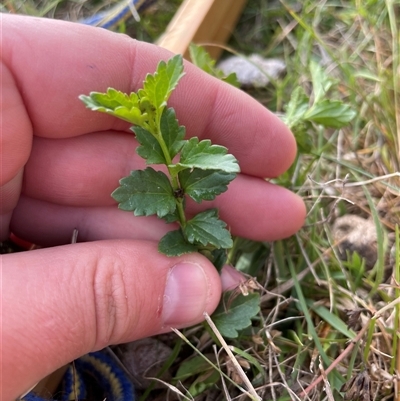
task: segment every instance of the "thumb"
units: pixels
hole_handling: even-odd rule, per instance
[[[212,313],[219,301],[221,292],[221,281],[213,265],[199,254],[190,254],[179,257],[170,258],[158,253],[156,244],[148,241],[120,240],[111,240],[68,245],[2,256],[2,288],[3,294],[2,317],[2,364],[4,368],[0,379],[1,399],[13,399],[45,376],[66,363],[88,352],[103,348],[107,345],[126,342],[167,331],[172,327],[183,327],[203,321],[203,312]]]

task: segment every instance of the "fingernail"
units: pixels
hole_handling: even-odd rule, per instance
[[[198,321],[202,319],[207,304],[209,289],[209,285],[208,280],[201,266],[193,263],[186,262],[175,265],[171,270],[168,276],[164,295],[162,317],[165,325],[174,326],[190,325],[193,321]]]

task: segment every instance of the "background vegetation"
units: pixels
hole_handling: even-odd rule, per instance
[[[274,181],[300,194],[308,205],[307,223],[298,234],[286,240],[272,243],[255,243],[238,237],[230,254],[232,264],[251,277],[238,292],[258,292],[261,296],[261,311],[250,327],[240,332],[238,337],[228,341],[253,388],[266,400],[308,399],[317,400],[400,400],[400,349],[399,345],[400,301],[400,242],[399,238],[400,206],[400,47],[399,24],[400,2],[393,0],[357,0],[283,1],[249,0],[230,42],[231,51],[245,56],[253,53],[283,59],[286,64],[286,73],[267,87],[247,90],[250,94],[285,119],[295,133],[299,147],[298,157],[290,171]],[[173,333],[159,338],[174,349],[164,368],[170,372],[169,384],[156,391],[148,390],[141,399],[176,399],[179,390],[181,399],[212,400],[255,397],[242,394],[238,386],[248,386],[232,359],[221,347],[221,342],[206,324],[182,331],[179,337]],[[100,1],[72,0],[5,0],[1,6],[3,11],[77,20],[112,4]],[[159,0],[143,14],[140,23],[131,19],[113,28],[146,41],[154,41],[162,32],[181,1]]]

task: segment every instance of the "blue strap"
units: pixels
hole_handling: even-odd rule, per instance
[[[104,391],[107,401],[134,401],[135,397],[134,387],[132,383],[120,366],[117,365],[113,357],[108,352],[101,351],[87,354],[75,361],[75,368],[80,371],[90,375],[95,379],[98,384]]]
[[[69,368],[64,378],[62,385],[62,390],[57,394],[61,401],[75,400],[75,398],[82,399],[86,397],[85,381],[89,378],[103,391],[102,400],[107,398],[107,401],[135,401],[135,387],[126,373],[116,362],[113,356],[109,353],[107,349],[87,354],[73,362]],[[32,391],[19,400],[21,401],[46,401],[44,398],[40,397],[33,392]],[[78,379],[78,385],[75,384]]]
[[[135,7],[136,11],[140,12],[144,10],[154,3],[157,0],[122,0],[114,7],[107,11],[101,12],[80,21],[78,21],[84,24],[94,26],[98,26],[107,29],[109,29],[115,25],[123,21],[132,14],[131,7]]]

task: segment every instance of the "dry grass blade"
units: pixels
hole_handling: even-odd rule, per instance
[[[327,396],[328,401],[335,401],[330,384],[327,377],[326,373],[324,369],[323,364],[320,357],[319,364],[319,368],[321,372],[321,376],[323,380],[324,384],[324,388]]]
[[[261,397],[257,393],[252,384],[245,373],[232,352],[230,348],[224,339],[219,332],[215,325],[212,321],[210,317],[206,312],[204,314],[205,319],[220,342],[222,346],[230,358],[233,364],[236,368],[238,374],[247,388],[249,397],[254,400],[261,400]]]
[[[171,391],[179,396],[183,397],[185,400],[194,401],[194,398],[191,396],[183,393],[175,386],[158,378],[154,377],[147,378],[158,382],[161,383],[171,390]]]

